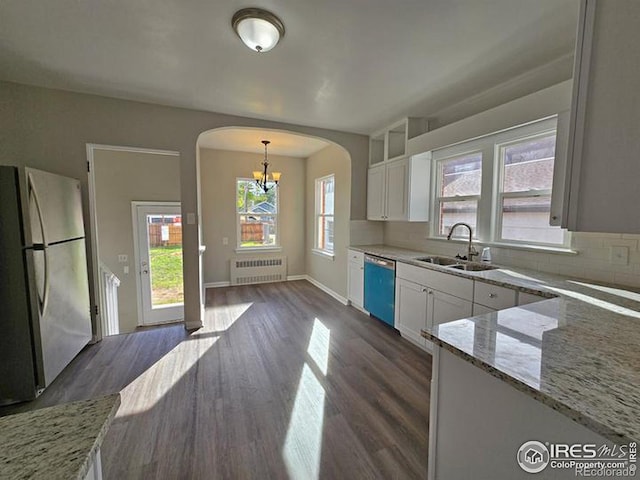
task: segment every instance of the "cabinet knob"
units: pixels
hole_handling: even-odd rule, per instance
[[[428,294],[433,294],[433,290],[428,290]]]
[[[489,298],[496,298],[497,296],[497,294],[493,293],[489,293]]]
[[[422,292],[427,292],[427,289],[426,288],[422,288]]]
[[[360,270],[363,270],[364,268],[365,267],[360,267]]]
[[[558,218],[558,216],[557,215],[553,215],[551,218],[553,219],[551,220],[557,220]]]

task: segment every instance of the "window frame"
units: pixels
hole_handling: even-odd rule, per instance
[[[434,188],[435,192],[433,201],[434,211],[432,216],[433,220],[432,235],[439,238],[446,238],[447,235],[441,233],[439,227],[441,220],[441,209],[440,207],[443,202],[462,202],[475,200],[477,208],[476,215],[476,226],[479,225],[479,216],[480,202],[482,194],[482,183],[480,193],[476,195],[471,195],[443,197],[438,195],[441,190],[442,180],[440,165],[445,162],[480,153],[483,159],[482,151],[474,148],[470,149],[467,148],[460,151],[452,150],[452,154],[434,159],[434,164],[435,172],[432,176],[435,180]],[[464,232],[460,235],[456,235],[451,238],[464,238]],[[478,236],[477,227],[474,233],[474,239]],[[484,172],[484,165],[481,161],[481,172]]]
[[[333,173],[315,179],[314,186],[315,184],[314,226],[314,244],[313,251],[325,255],[332,257],[335,255],[335,215],[336,183],[335,174]],[[332,217],[334,228],[334,239],[331,249],[321,248],[320,243],[320,235],[319,222],[320,218],[327,218]],[[327,214],[321,211],[322,184],[328,180],[332,180],[333,184],[334,204],[333,214]]]
[[[506,247],[528,247],[533,248],[566,250],[570,248],[570,233],[563,228],[563,243],[527,242],[501,238],[502,218],[502,200],[504,194],[501,182],[503,177],[501,155],[501,148],[518,143],[557,132],[558,116],[554,116],[458,143],[434,150],[432,155],[431,186],[431,213],[428,238],[442,240],[447,236],[439,233],[438,228],[440,221],[440,199],[438,195],[441,185],[439,170],[440,162],[479,152],[482,154],[481,193],[479,197],[476,224],[473,240],[485,244],[493,244]],[[552,195],[552,189],[546,190],[534,190],[535,194]],[[461,230],[461,235],[455,235],[453,239],[466,239]],[[513,192],[517,195],[528,196],[528,192]],[[445,197],[464,199],[467,197]],[[508,198],[511,192],[506,192]]]
[[[275,241],[273,245],[241,246],[241,216],[251,215],[247,212],[239,212],[237,207],[238,185],[240,181],[246,181],[251,183],[255,183],[255,179],[246,177],[236,177],[234,196],[234,205],[236,220],[236,252],[266,251],[281,250],[280,239],[279,205],[280,197],[278,190],[280,186],[272,186],[275,190],[275,201],[276,213],[252,214],[260,217],[265,216],[275,217],[274,221],[276,229]]]

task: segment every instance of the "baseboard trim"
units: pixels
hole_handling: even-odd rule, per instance
[[[318,288],[331,296],[337,300],[344,305],[348,305],[348,300],[331,289],[326,286],[315,279],[307,275],[305,279]]]
[[[300,275],[295,275],[287,276],[287,281],[308,280],[308,276],[304,274]]]
[[[348,299],[344,297],[334,291],[320,282],[306,274],[296,275],[287,276],[287,281],[306,280],[321,290],[334,298],[344,305],[349,305]],[[217,282],[205,283],[204,286],[206,288],[217,288],[228,287],[232,284],[228,281],[223,281],[221,282]],[[361,309],[365,313],[369,313],[362,309]]]

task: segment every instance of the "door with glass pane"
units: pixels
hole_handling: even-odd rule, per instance
[[[137,270],[142,319],[142,324],[146,325],[176,321],[184,318],[183,309],[184,297],[183,278],[182,225],[180,203],[163,203],[161,204],[140,204],[135,206],[135,219],[137,235]]]

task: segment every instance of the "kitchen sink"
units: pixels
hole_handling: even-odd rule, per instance
[[[416,258],[415,260],[445,267],[446,268],[468,271],[479,271],[494,270],[500,268],[487,264],[470,262],[450,257],[434,256],[424,257]]]
[[[415,259],[418,261],[429,263],[436,265],[445,266],[450,266],[462,263],[459,259],[452,258],[448,257],[434,256],[430,256],[428,257],[423,257]]]
[[[494,270],[500,268],[495,266],[485,264],[467,263],[458,263],[454,264],[444,267],[446,268],[462,270],[467,271],[479,271]]]

